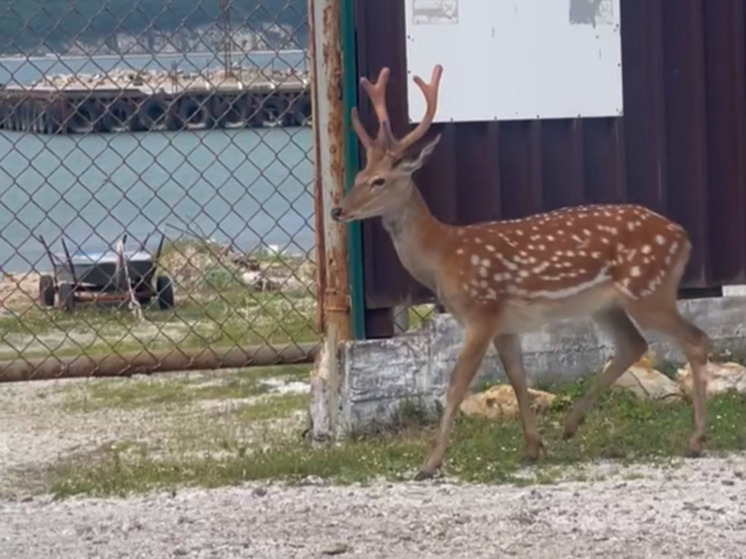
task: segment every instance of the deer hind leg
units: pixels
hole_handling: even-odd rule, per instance
[[[493,343],[501,360],[505,374],[512,386],[516,396],[522,423],[525,443],[523,462],[533,462],[539,460],[541,452],[545,449],[543,441],[537,430],[535,413],[532,408],[528,391],[522,353],[520,336],[511,334],[496,336]]]
[[[434,447],[414,479],[418,481],[433,477],[437,469],[441,467],[447,445],[453,418],[463,399],[482,361],[494,334],[494,329],[467,325],[464,342],[458,357],[457,362],[450,378],[445,407],[437,435],[434,442]]]
[[[614,345],[614,355],[611,363],[604,371],[600,373],[587,391],[575,404],[565,420],[564,427],[563,439],[568,440],[574,436],[587,411],[596,401],[601,392],[609,387],[616,380],[637,360],[647,351],[648,345],[638,329],[623,309],[618,307],[612,307],[593,314],[593,318],[601,329],[608,333],[612,337]]]
[[[700,329],[680,315],[674,300],[662,308],[644,308],[641,304],[629,312],[643,328],[657,331],[673,339],[691,365],[693,380],[693,393],[692,397],[694,430],[689,440],[686,456],[691,457],[697,457],[701,455],[705,439],[706,419],[706,391],[707,383],[706,370],[709,341],[707,335]]]

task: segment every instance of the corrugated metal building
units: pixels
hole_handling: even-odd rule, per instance
[[[637,201],[680,222],[690,231],[694,248],[684,287],[705,288],[744,281],[744,261],[746,257],[745,143],[746,99],[744,45],[745,12],[743,0],[621,0],[624,117],[612,118],[437,124],[430,133],[443,132],[438,154],[416,177],[431,210],[442,220],[455,223],[520,216],[565,205],[602,201]],[[354,0],[358,73],[374,77],[384,64],[392,68],[388,100],[394,134],[408,130],[407,113],[404,4],[401,0]],[[387,336],[391,330],[390,308],[401,303],[417,304],[431,299],[431,295],[405,273],[378,219],[362,225],[366,318],[368,337]],[[375,126],[368,101],[361,95],[361,115],[365,123]]]

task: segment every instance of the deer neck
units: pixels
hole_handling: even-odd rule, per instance
[[[412,182],[408,197],[404,204],[395,211],[387,214],[382,217],[383,226],[390,236],[398,256],[404,268],[419,282],[434,292],[437,292],[437,281],[438,259],[437,245],[438,233],[443,226],[431,213],[417,187]]]

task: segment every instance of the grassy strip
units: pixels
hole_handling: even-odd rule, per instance
[[[285,366],[247,368],[228,373],[206,374],[192,377],[136,379],[94,379],[83,385],[76,384],[63,388],[67,393],[65,410],[69,412],[89,412],[105,409],[122,409],[151,408],[155,406],[180,406],[202,400],[214,400],[245,399],[269,393],[272,388],[271,379],[279,381],[308,381],[309,365]]]
[[[433,423],[423,423],[417,414],[407,414],[398,430],[355,438],[344,444],[315,449],[295,439],[282,441],[268,449],[245,449],[232,453],[174,456],[161,460],[146,452],[125,455],[113,447],[83,461],[70,459],[57,465],[48,473],[53,493],[59,497],[81,494],[98,495],[122,495],[154,489],[175,489],[184,485],[213,487],[260,479],[278,479],[295,480],[309,476],[317,476],[341,483],[382,478],[396,480],[409,479],[424,458],[434,431]],[[536,480],[548,482],[556,481],[559,470],[587,465],[596,460],[607,459],[626,464],[637,461],[651,461],[681,457],[692,427],[691,408],[687,403],[664,403],[639,400],[630,393],[608,392],[591,412],[575,439],[566,443],[560,440],[563,419],[573,397],[586,388],[585,381],[557,387],[553,391],[560,396],[551,410],[540,418],[540,427],[549,448],[549,457],[535,470]],[[445,466],[445,473],[468,482],[503,483],[524,483],[520,462],[523,440],[518,420],[492,421],[461,417],[456,422]],[[709,407],[708,451],[746,450],[746,432],[742,427],[746,419],[746,395],[728,394],[712,398]],[[297,405],[300,409],[305,399],[303,395],[287,405],[279,406],[267,401],[265,410],[281,409],[284,414]],[[267,418],[260,413],[238,414],[239,419]]]
[[[0,317],[0,359],[31,358],[53,355],[60,358],[87,355],[134,352],[144,349],[155,350],[172,348],[237,347],[267,343],[276,344],[312,342],[321,340],[315,328],[315,300],[309,296],[253,292],[244,287],[233,287],[201,298],[183,298],[174,310],[165,312],[150,308],[145,309],[143,320],[139,322],[126,310],[86,306],[68,314],[60,311],[31,307],[13,316]],[[419,326],[432,312],[428,305],[409,309],[411,329]]]
[[[189,348],[313,342],[320,338],[316,328],[316,304],[314,286],[314,266],[312,258],[256,251],[244,256],[205,240],[195,239],[178,239],[166,242],[159,264],[159,271],[174,278],[176,308],[165,312],[157,309],[154,302],[143,308],[143,321],[137,321],[127,309],[100,306],[80,305],[72,313],[41,307],[36,299],[36,285],[23,284],[26,295],[13,300],[12,314],[0,316],[0,360],[49,356],[72,357],[83,354],[121,353],[149,349]],[[258,290],[244,282],[248,261],[259,266],[273,287],[268,291]],[[432,304],[409,308],[410,325],[413,329],[432,314]]]
[[[315,300],[308,294],[296,295],[277,292],[254,292],[246,288],[234,287],[230,290],[220,291],[216,290],[198,295],[185,295],[172,311],[162,311],[150,306],[144,308],[143,319],[139,324],[127,310],[101,306],[84,305],[70,313],[34,306],[29,307],[11,316],[0,317],[1,342],[9,335],[37,336],[53,332],[105,332],[116,329],[120,334],[135,330],[141,324],[160,326],[190,326],[196,323],[218,326],[228,335],[234,333],[242,338],[252,331],[265,338],[286,334],[314,336],[308,329],[313,323]]]

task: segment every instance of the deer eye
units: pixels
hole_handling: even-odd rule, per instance
[[[378,177],[371,182],[371,187],[379,187],[384,185],[385,183],[385,179],[381,177]]]

